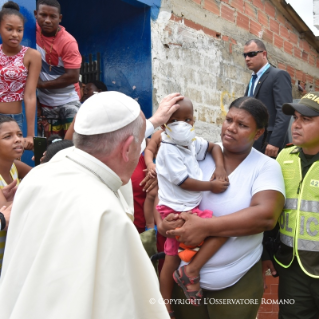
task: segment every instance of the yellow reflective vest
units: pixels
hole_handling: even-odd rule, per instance
[[[285,184],[286,196],[286,200],[284,209],[279,219],[280,231],[280,239],[283,244],[293,248],[293,254],[290,263],[285,265],[280,262],[275,258],[282,267],[289,268],[296,254],[301,269],[308,275],[315,278],[319,278],[319,276],[308,272],[303,265],[302,254],[299,254],[300,251],[307,251],[315,254],[319,254],[319,161],[313,163],[304,177],[302,179],[302,170],[298,147],[292,146],[281,151],[277,158],[282,170]]]

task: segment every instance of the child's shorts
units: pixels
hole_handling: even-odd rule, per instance
[[[165,254],[168,255],[175,256],[173,255],[178,255],[178,250],[180,243],[174,238],[167,238],[165,242],[164,249]],[[162,205],[158,205],[156,208],[159,212],[162,218],[163,219],[172,213],[175,214],[179,214],[182,212],[177,212],[170,208],[166,206]],[[213,216],[213,212],[209,210],[206,210],[202,211],[197,207],[194,208],[190,210],[198,215],[201,218],[210,218]]]

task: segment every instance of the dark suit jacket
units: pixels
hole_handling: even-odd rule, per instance
[[[262,76],[259,80],[255,88],[254,95],[255,98],[263,102],[267,107],[269,114],[269,123],[268,127],[269,135],[267,139],[268,143],[281,149],[285,144],[290,117],[282,113],[282,105],[285,103],[289,103],[293,102],[292,93],[291,77],[286,71],[270,66],[266,72]],[[261,144],[263,137],[260,137],[258,141],[254,145],[254,147],[261,151]],[[248,84],[245,94],[247,97],[249,85]]]

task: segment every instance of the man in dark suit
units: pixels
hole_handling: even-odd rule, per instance
[[[282,105],[285,103],[290,103],[293,101],[292,94],[292,88],[290,75],[286,71],[272,67],[268,62],[266,48],[263,42],[257,39],[254,39],[247,42],[244,47],[244,55],[247,67],[253,71],[252,77],[246,89],[245,96],[251,96],[257,98],[265,104],[269,113],[269,122],[265,146],[263,148],[263,136],[258,139],[254,144],[255,148],[260,151],[271,157],[276,157],[278,153],[286,143],[287,131],[289,124],[290,118],[283,114],[282,109]]]

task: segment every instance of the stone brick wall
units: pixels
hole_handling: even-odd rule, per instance
[[[213,141],[220,140],[220,128],[230,103],[234,99],[243,95],[252,72],[247,69],[242,53],[245,42],[252,38],[260,38],[265,42],[270,63],[279,68],[284,69],[291,75],[293,87],[293,98],[301,98],[297,88],[298,83],[307,90],[319,90],[319,56],[315,49],[308,44],[273,4],[270,0],[163,0],[158,20],[152,22],[153,93],[153,100],[155,108],[166,93],[179,92],[188,97],[192,100],[195,108],[197,134]]]

